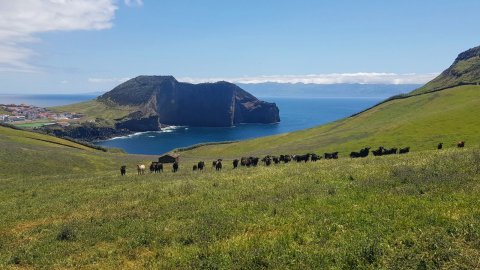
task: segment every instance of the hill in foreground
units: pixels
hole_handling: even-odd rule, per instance
[[[480,153],[478,149],[449,149],[441,151],[421,151],[402,156],[372,157],[357,159],[322,160],[315,163],[294,163],[233,170],[228,165],[219,173],[209,167],[202,173],[191,171],[192,162],[182,162],[180,172],[175,174],[168,169],[163,173],[138,176],[131,169],[142,157],[105,153],[86,148],[64,146],[67,142],[43,135],[33,140],[32,133],[0,128],[1,155],[0,186],[0,211],[2,218],[0,225],[0,269],[44,268],[159,269],[257,269],[261,268],[344,269],[432,269],[475,269],[480,252],[480,228],[478,200],[480,189]],[[127,177],[120,177],[117,165],[127,163]]]

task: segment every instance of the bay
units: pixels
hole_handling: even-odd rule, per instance
[[[173,127],[165,129],[161,131],[139,133],[124,137],[115,138],[97,143],[102,146],[120,148],[129,153],[136,154],[147,154],[158,155],[172,150],[176,148],[185,147],[201,143],[245,140],[258,137],[272,135],[300,130],[331,122],[349,116],[380,102],[382,98],[311,98],[307,99],[299,98],[268,98],[262,98],[262,100],[276,103],[280,110],[280,114],[281,122],[274,124],[243,124],[233,127]]]

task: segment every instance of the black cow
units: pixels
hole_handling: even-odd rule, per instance
[[[315,162],[321,159],[322,157],[316,154],[311,154],[311,161]]]
[[[203,170],[205,166],[205,165],[204,161],[199,161],[201,162],[198,162],[197,166],[198,170],[203,171]]]
[[[404,154],[409,153],[410,149],[410,147],[404,147],[406,148],[402,148],[399,150],[399,154]]]
[[[439,143],[437,146],[437,149],[440,150],[443,148],[443,143]]]
[[[351,152],[350,155],[351,158],[356,158],[367,157],[369,153],[370,149],[370,147],[367,147],[362,149],[358,152]]]
[[[463,148],[465,146],[465,142],[463,141],[461,141],[457,143],[457,147],[459,148]]]
[[[125,176],[126,174],[126,166],[124,165],[122,165],[120,169],[121,175],[121,176]]]
[[[398,149],[396,148],[393,148],[389,149],[385,149],[384,151],[384,155],[398,154],[397,153]]]
[[[197,167],[198,169],[197,165],[193,165],[193,171],[197,171]]]
[[[234,159],[232,163],[233,163],[233,168],[236,169],[238,167],[239,161],[238,159]]]
[[[158,173],[163,172],[163,163],[157,163],[155,168],[155,172]]]
[[[372,152],[374,156],[382,156],[384,154],[384,150],[385,150],[383,146],[380,146],[377,150],[373,150]]]
[[[280,158],[275,156],[273,156],[272,159],[275,164],[279,164],[280,162]]]
[[[174,173],[178,171],[179,169],[179,163],[176,161],[175,161],[172,166],[172,170]]]
[[[156,169],[157,162],[152,162],[149,167],[150,173],[154,173],[155,171],[155,167]]]
[[[327,159],[338,159],[338,153],[340,152],[333,152],[331,153],[324,153],[324,158]]]
[[[222,168],[222,160],[220,159],[216,161],[215,166],[216,171],[220,171]]]

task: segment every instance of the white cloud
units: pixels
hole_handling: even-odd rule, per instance
[[[225,78],[190,78],[192,77],[179,78],[179,80],[192,83],[226,81],[234,83],[245,83],[249,84],[258,83],[268,83],[266,82],[281,83],[328,84],[350,83],[369,84],[423,84],[438,76],[438,73],[429,73],[423,74],[409,73],[405,74],[370,72],[361,72],[357,73],[341,73],[321,74],[299,75],[283,75],[261,76],[249,76]]]
[[[122,83],[132,78],[125,77],[123,78],[90,78],[89,77],[88,82],[92,83],[107,84],[118,83]]]
[[[127,6],[131,7],[138,6],[142,6],[143,4],[143,0],[126,0],[124,1]]]
[[[28,62],[35,53],[25,46],[29,43],[38,41],[34,34],[53,31],[94,30],[99,30],[111,28],[116,8],[115,0],[45,0],[41,1],[37,0],[7,0],[5,1],[0,1],[0,71],[23,71],[30,72],[38,69]]]

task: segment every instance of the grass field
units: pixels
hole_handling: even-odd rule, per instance
[[[275,155],[286,154],[301,154],[313,152],[319,153],[340,151],[340,156],[346,157],[352,151],[356,151],[368,146],[375,148],[379,146],[390,147],[403,147],[410,146],[413,151],[435,149],[438,142],[443,142],[447,148],[454,147],[455,143],[462,140],[466,141],[468,146],[480,147],[480,86],[463,86],[441,91],[408,98],[390,101],[358,115],[353,117],[343,119],[329,124],[300,131],[228,144],[212,145],[204,146],[179,153],[186,159],[201,159],[209,157],[215,157],[228,159],[241,157],[243,155],[262,155],[271,154]]]
[[[33,122],[11,123],[14,125],[21,128],[28,128],[28,129],[40,127],[45,126],[43,125],[48,124],[52,122],[38,121],[37,122]]]
[[[440,151],[424,151],[401,156],[371,157],[361,160],[339,159],[303,164],[285,164],[266,167],[232,169],[228,163],[221,173],[208,168],[204,173],[191,172],[191,163],[181,163],[180,173],[174,174],[167,169],[161,174],[135,175],[132,169],[135,163],[148,157],[114,155],[87,149],[78,149],[25,138],[10,137],[7,130],[0,129],[1,154],[0,195],[0,268],[29,269],[33,268],[118,269],[160,268],[169,269],[404,269],[474,269],[480,267],[480,204],[478,198],[480,187],[480,151],[476,149],[452,149]],[[128,165],[127,177],[119,177],[118,166],[121,162]],[[15,150],[20,159],[11,158]]]
[[[84,121],[89,120],[94,120],[98,118],[105,120],[108,124],[113,124],[115,119],[121,118],[135,111],[136,108],[128,106],[109,106],[104,103],[100,102],[96,100],[87,101],[64,106],[54,107],[48,108],[55,112],[70,112],[81,113],[86,116],[80,120]]]

